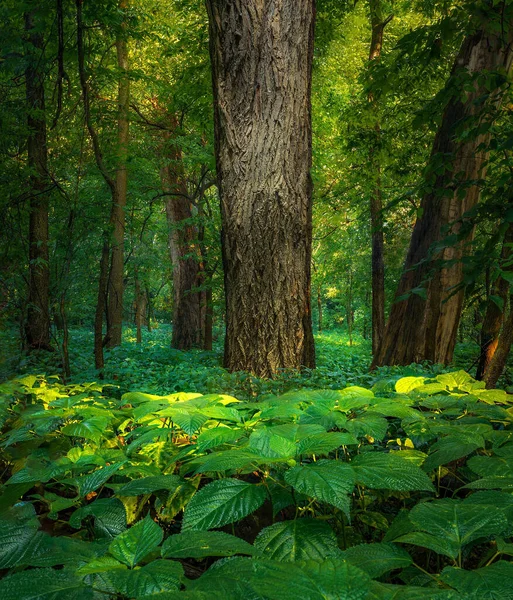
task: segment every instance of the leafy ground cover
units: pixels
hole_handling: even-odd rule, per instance
[[[94,383],[60,383],[58,379],[41,375],[24,375],[0,384],[2,486],[0,500],[0,598],[7,600],[54,598],[252,599],[455,599],[513,598],[513,428],[513,404],[502,390],[487,390],[464,372],[418,374],[386,373],[358,386],[350,379],[352,366],[336,390],[329,364],[320,368],[329,385],[323,389],[299,389],[270,394],[256,382],[239,386],[240,396],[211,390],[150,393],[116,388],[114,381],[126,386],[131,376]],[[161,391],[170,372],[158,376],[157,353],[148,348],[149,380],[157,375]],[[196,355],[199,369],[216,369],[214,355]],[[368,377],[356,364],[354,379]],[[284,380],[278,385],[292,388],[297,382]],[[320,361],[329,363],[328,352]]]

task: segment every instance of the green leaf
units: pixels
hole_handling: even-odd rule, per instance
[[[451,435],[441,439],[433,444],[430,449],[429,454],[422,467],[427,471],[437,468],[439,466],[444,465],[468,455],[484,445],[484,440],[478,438],[481,436],[474,436],[478,439],[472,439],[468,436],[455,435]]]
[[[282,521],[261,530],[254,543],[255,547],[260,550],[265,558],[281,561],[314,560],[323,560],[327,557],[340,555],[340,552],[335,535],[327,523],[314,519],[305,518],[289,521]]]
[[[232,535],[218,531],[187,531],[187,532],[170,536],[162,546],[162,556],[165,558],[191,558],[198,559],[211,556],[222,557],[232,556],[237,554],[252,555],[258,553],[252,545],[241,539]]]
[[[192,435],[198,431],[210,418],[197,411],[193,412],[179,411],[172,409],[166,409],[166,411],[162,411],[158,413],[164,416],[164,412],[168,411],[172,421],[178,425],[187,435]]]
[[[131,570],[125,570],[115,569],[109,572],[105,577],[115,588],[117,592],[129,598],[144,598],[156,596],[162,598],[161,594],[174,590],[179,590],[183,576],[183,567],[179,562],[160,559],[157,559],[142,567]]]
[[[369,436],[378,441],[383,440],[386,435],[388,427],[388,421],[382,416],[370,413],[366,413],[360,417],[357,417],[350,420],[344,425],[344,428],[355,436],[360,437]]]
[[[196,441],[198,450],[200,452],[211,449],[223,444],[231,444],[236,442],[245,433],[241,430],[233,429],[230,427],[217,427],[202,432],[198,437]]]
[[[348,411],[368,405],[374,400],[374,393],[370,390],[357,386],[350,386],[341,391],[338,401],[338,408],[342,411]]]
[[[446,567],[442,572],[440,577],[443,582],[459,591],[467,600],[481,600],[485,599],[496,600],[513,600],[513,566],[512,562],[500,561],[489,566],[472,571],[468,571],[452,567]]]
[[[342,557],[351,564],[361,569],[365,572],[372,578],[376,578],[393,570],[408,567],[413,561],[410,555],[403,549],[391,543],[371,543],[367,544],[363,544],[349,548],[342,553]]]
[[[57,570],[44,568],[30,570],[30,576],[25,572],[20,572],[9,575],[0,580],[0,597],[4,600],[55,600],[68,598],[75,600],[90,599],[93,591],[85,585],[82,580],[76,577],[74,573],[67,570]]]
[[[97,537],[108,538],[114,538],[125,530],[127,526],[127,520],[125,508],[122,502],[116,498],[100,498],[89,504],[76,510],[71,516],[69,520],[71,527],[80,528],[83,520],[89,516],[94,516],[94,523],[95,533]]]
[[[41,535],[38,531],[39,526],[39,522],[36,517],[34,508],[31,504],[27,503],[24,505],[17,505],[2,517],[0,521],[0,568],[4,569],[12,567],[22,562],[26,554],[31,552],[31,548],[37,547],[41,540]]]
[[[349,518],[350,508],[350,501],[348,495],[354,488],[355,477],[352,467],[346,463],[333,460],[322,460],[308,465],[295,467],[285,472],[285,481],[298,491],[317,500],[334,506],[342,510]]]
[[[410,392],[423,385],[426,377],[404,377],[395,382],[395,389],[397,393],[404,394],[409,394]]]
[[[182,531],[195,530],[206,530],[225,525],[239,520],[258,509],[266,499],[266,492],[264,487],[248,483],[235,479],[226,479],[213,481],[198,491],[193,497],[185,509],[182,525]]]
[[[98,443],[105,434],[105,431],[109,422],[108,417],[98,416],[65,426],[61,431],[62,434],[73,437],[80,437],[91,440]]]
[[[183,481],[178,475],[159,475],[157,476],[152,476],[134,480],[124,485],[117,490],[116,494],[120,496],[137,496],[152,493],[159,490],[175,490]]]
[[[130,567],[134,567],[138,563],[157,548],[163,537],[163,531],[148,515],[129,529],[116,537],[111,543],[109,547],[109,552],[117,559]]]
[[[308,437],[300,441],[298,446],[297,453],[299,455],[326,455],[332,451],[342,446],[349,445],[358,445],[358,440],[351,433],[327,432],[322,432]]]
[[[124,462],[119,462],[96,470],[91,474],[76,478],[72,480],[78,489],[78,493],[81,498],[96,490],[102,486],[123,466]]]
[[[396,454],[387,454],[375,452],[368,452],[357,456],[352,460],[351,464],[354,470],[356,482],[370,488],[403,491],[436,491],[425,472],[411,462]]]
[[[455,558],[464,546],[479,538],[485,538],[503,533],[508,528],[508,522],[503,512],[499,511],[491,511],[486,505],[470,504],[451,499],[444,499],[435,501],[418,504],[409,512],[409,519],[418,531],[428,533],[435,538],[446,555]],[[423,535],[415,534],[408,534],[396,540],[425,546],[434,549],[432,540]],[[430,542],[430,546],[422,542]]]

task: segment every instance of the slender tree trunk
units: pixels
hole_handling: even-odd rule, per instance
[[[504,323],[498,342],[496,350],[484,375],[484,379],[487,388],[494,388],[503,372],[513,343],[513,297],[510,296],[510,306],[508,316]]]
[[[48,242],[49,238],[48,221],[49,200],[48,196],[49,180],[48,174],[47,133],[45,110],[44,75],[41,66],[43,50],[43,37],[34,21],[34,12],[25,14],[25,26],[28,42],[31,47],[28,65],[25,74],[26,80],[27,121],[29,132],[27,143],[30,191],[29,241],[29,281],[27,318],[25,326],[25,333],[27,348],[53,350],[50,344],[49,284],[50,279]]]
[[[100,272],[95,316],[94,327],[94,347],[95,365],[96,369],[101,370],[104,366],[103,343],[103,337],[102,333],[103,325],[103,316],[106,309],[107,293],[109,270],[110,245],[107,239],[105,239],[103,245],[100,263]]]
[[[379,158],[379,142],[381,135],[381,128],[378,121],[374,125],[375,141],[370,148],[369,162],[372,169],[372,176],[374,184],[370,199],[371,241],[372,245],[372,311],[372,353],[376,354],[383,338],[385,327],[385,280],[383,218],[382,213],[383,208],[381,184],[381,168]],[[369,58],[371,63],[380,61],[384,30],[391,17],[384,21],[382,11],[381,0],[369,0],[370,16],[372,31]],[[372,110],[376,115],[379,107],[377,100],[373,94],[369,93],[369,101]]]
[[[146,310],[146,294],[142,291],[138,274],[137,269],[135,272],[135,313],[136,335],[136,343],[141,345],[142,341],[142,327],[144,323],[145,316]]]
[[[311,317],[310,281],[311,277],[311,235],[312,185],[310,176],[311,160],[311,76],[315,11],[315,0],[206,0],[210,26],[210,47],[213,76],[217,173],[221,203],[223,252],[226,304],[226,330],[224,364],[231,371],[245,370],[260,376],[271,377],[283,368],[315,367],[315,356]]]
[[[321,287],[322,286],[318,285],[317,290],[317,296],[318,318],[318,332],[321,333],[323,329],[323,324],[322,303]]]
[[[476,379],[482,379],[488,368],[497,349],[500,331],[503,324],[509,287],[509,283],[503,277],[499,276],[490,293],[488,298],[485,316],[482,324],[480,342],[480,355],[476,375]],[[513,267],[510,263],[511,259],[513,239],[513,224],[510,224],[505,234],[501,256],[502,270],[511,272]]]
[[[348,328],[349,342],[351,347],[353,344],[353,275],[351,267],[348,272],[348,289],[346,309],[346,314]]]
[[[122,30],[116,41],[117,60],[120,73],[118,84],[118,158],[115,179],[115,192],[112,197],[110,221],[112,229],[112,241],[110,269],[108,288],[108,327],[105,341],[105,345],[110,348],[121,345],[123,312],[124,277],[124,250],[125,210],[127,199],[127,161],[129,138],[129,118],[130,84],[128,70],[128,47],[126,37],[126,20],[122,25]],[[119,0],[119,9],[124,12],[128,7],[128,0]]]
[[[193,220],[193,216],[184,174],[181,148],[172,140],[178,124],[176,117],[172,116],[170,131],[166,138],[167,144],[168,164],[161,169],[161,179],[163,190],[167,194],[166,213],[169,230],[168,240],[171,262],[173,266],[173,317],[172,348],[187,350],[201,345],[202,332],[201,309],[201,294],[198,290],[200,285],[201,257],[198,241],[198,232]]]
[[[147,307],[147,329],[150,334],[152,330],[151,321],[153,315],[153,311],[152,298],[149,287],[147,285],[146,289]]]
[[[400,364],[404,365],[425,360],[447,364],[452,358],[464,299],[462,258],[468,250],[469,239],[463,240],[430,256],[433,248],[447,233],[458,234],[461,228],[463,215],[475,205],[479,197],[479,186],[476,182],[485,175],[484,164],[487,154],[482,148],[487,143],[487,134],[476,135],[466,140],[457,140],[457,128],[482,110],[482,105],[475,100],[489,93],[482,81],[476,79],[473,92],[467,92],[465,101],[461,102],[461,93],[452,96],[446,107],[433,146],[431,158],[432,174],[431,190],[422,198],[420,214],[414,228],[403,272],[389,317],[383,342],[373,362],[373,366]],[[482,29],[464,41],[454,65],[451,80],[465,71],[471,74],[510,68],[512,55],[511,44],[500,36],[500,28],[496,29],[501,7],[497,6],[491,14],[496,16],[493,26],[485,21]],[[443,157],[444,169],[432,169]],[[508,23],[508,36],[512,36],[513,28]],[[439,263],[452,265],[436,269]]]

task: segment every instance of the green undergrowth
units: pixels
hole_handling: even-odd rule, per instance
[[[353,385],[242,398],[218,392],[155,394],[133,391],[123,393],[110,383],[59,383],[58,379],[35,375],[22,376],[0,385],[0,454],[2,473],[0,504],[0,599],[5,600],[64,599],[249,600],[414,600],[513,599],[513,403],[503,390],[487,390],[463,371],[426,376],[387,375],[370,386]]]
[[[240,399],[246,399],[270,393],[279,394],[302,387],[339,389],[349,385],[372,386],[378,380],[391,375],[432,375],[447,370],[439,365],[412,365],[408,367],[385,367],[372,374],[368,372],[371,359],[371,342],[355,335],[352,346],[347,336],[339,331],[330,331],[316,335],[317,369],[300,372],[284,371],[272,380],[262,380],[243,372],[229,373],[221,367],[222,359],[222,340],[218,340],[211,352],[195,350],[184,352],[170,348],[171,330],[169,326],[162,325],[150,332],[144,331],[142,345],[135,344],[135,330],[124,328],[124,338],[121,346],[105,352],[106,364],[102,381],[119,386],[120,394],[135,389],[151,393],[166,394],[182,391],[202,393],[226,393],[235,395]],[[0,347],[7,349],[6,355],[0,361],[0,381],[20,374],[41,373],[50,375],[62,373],[62,358],[59,352],[49,353],[45,351],[22,354],[16,346],[16,332],[0,334]],[[98,374],[94,368],[92,332],[86,329],[71,330],[70,343],[71,384],[97,380]],[[464,369],[467,362],[459,360],[458,367]],[[55,340],[55,348],[59,347],[58,340]]]

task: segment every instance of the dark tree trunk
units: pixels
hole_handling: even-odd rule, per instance
[[[496,350],[485,373],[484,378],[487,388],[494,388],[497,382],[504,370],[513,342],[513,298],[510,296],[510,307],[508,316],[504,323],[498,342]]]
[[[317,297],[318,319],[318,329],[319,333],[322,332],[323,328],[323,322],[322,303],[321,286],[319,285],[317,289]]]
[[[135,313],[136,335],[136,344],[142,344],[142,326],[144,325],[146,312],[147,298],[146,293],[141,288],[140,282],[137,270],[135,272]]]
[[[500,331],[503,323],[509,287],[509,283],[504,278],[500,276],[494,285],[489,294],[485,316],[482,325],[480,341],[480,355],[476,375],[476,379],[483,379],[497,349]],[[510,264],[511,258],[513,239],[513,225],[510,224],[507,230],[504,238],[501,256],[502,270],[511,272],[513,269],[513,265]]]
[[[112,229],[112,242],[108,288],[108,325],[105,344],[109,348],[121,345],[123,312],[124,276],[124,250],[125,210],[127,199],[127,161],[129,137],[129,115],[130,85],[128,71],[128,49],[126,37],[126,20],[122,25],[122,30],[116,41],[117,61],[120,74],[118,85],[118,153],[115,180],[115,192],[112,196],[110,222]],[[127,10],[128,0],[119,0],[119,8],[122,12]]]
[[[48,216],[49,205],[48,192],[49,187],[44,82],[44,75],[41,65],[43,49],[43,37],[34,21],[34,12],[25,15],[25,28],[30,49],[29,63],[25,73],[26,80],[27,121],[29,132],[27,143],[30,191],[29,241],[29,280],[27,317],[25,327],[25,333],[27,348],[53,350],[50,344],[49,281]]]
[[[465,141],[456,139],[456,129],[483,108],[476,100],[489,92],[481,82],[475,82],[473,92],[467,92],[465,101],[461,102],[461,94],[454,95],[447,104],[433,146],[431,160],[432,166],[443,157],[445,169],[432,177],[431,190],[422,198],[420,214],[414,228],[403,272],[389,317],[383,341],[373,363],[373,367],[381,365],[404,365],[425,360],[446,364],[452,360],[465,292],[461,286],[463,271],[461,259],[467,251],[469,239],[463,240],[430,256],[433,246],[448,233],[458,234],[463,215],[475,205],[479,197],[479,185],[474,182],[485,175],[483,167],[487,153],[481,149],[488,139],[486,134],[474,136]],[[460,49],[452,73],[453,77],[463,72],[476,73],[510,68],[512,54],[511,47],[489,23],[485,22],[482,30],[467,38]],[[451,266],[436,269],[436,265],[450,260]],[[513,32],[513,27],[508,27],[509,35]],[[500,11],[500,5],[493,10]]]
[[[371,311],[372,317],[372,353],[376,354],[382,341],[385,328],[385,279],[383,220],[382,212],[383,208],[381,184],[381,168],[378,155],[381,132],[380,125],[377,121],[374,127],[375,141],[370,148],[369,156],[374,184],[370,199],[371,238],[372,248],[372,307]],[[380,0],[369,0],[370,17],[372,32],[369,56],[371,64],[380,60],[384,29],[390,18],[384,20]],[[373,111],[377,112],[378,104],[374,95],[369,93],[369,102]]]
[[[202,338],[201,300],[200,279],[202,269],[200,249],[198,243],[198,231],[193,221],[193,216],[184,173],[181,148],[172,140],[178,123],[174,115],[171,120],[170,133],[167,134],[167,154],[169,158],[168,164],[160,170],[163,190],[167,195],[165,207],[169,230],[168,241],[171,261],[173,268],[173,318],[172,347],[183,350],[201,346]]]
[[[312,203],[311,162],[311,76],[315,11],[315,0],[206,0],[210,25],[210,47],[213,76],[217,173],[221,205],[226,307],[225,367],[231,371],[247,370],[259,376],[271,377],[283,368],[315,367],[315,357],[310,304]]]
[[[94,326],[94,347],[95,365],[96,369],[101,370],[104,366],[103,343],[103,337],[102,333],[103,325],[103,316],[106,309],[108,280],[109,272],[109,266],[110,246],[108,240],[104,239],[100,264],[100,270],[96,308]]]

